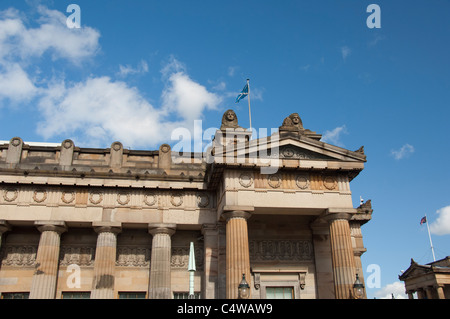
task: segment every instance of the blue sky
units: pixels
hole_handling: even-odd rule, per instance
[[[427,213],[437,260],[450,254],[449,142],[450,54],[450,2],[446,0],[416,1],[324,1],[239,1],[83,1],[31,1],[3,0],[0,4],[0,140],[8,140],[19,135],[24,141],[61,143],[66,138],[72,138],[77,146],[108,147],[117,139],[127,147],[156,150],[164,141],[174,145],[170,135],[174,128],[182,126],[192,129],[195,120],[201,120],[202,129],[219,126],[222,114],[228,107],[236,110],[240,126],[249,127],[248,106],[246,99],[235,105],[234,99],[249,77],[251,89],[252,124],[256,128],[277,128],[289,113],[299,112],[305,127],[322,134],[327,142],[352,150],[364,145],[367,158],[366,168],[351,184],[355,208],[360,198],[371,199],[374,211],[372,221],[363,226],[364,243],[368,251],[363,255],[363,270],[366,278],[372,274],[371,265],[379,265],[381,284],[367,290],[369,298],[381,298],[392,293],[400,298],[404,287],[397,282],[400,271],[408,268],[411,257],[421,263],[431,262],[432,258],[426,226],[418,222]],[[81,29],[71,29],[66,26],[67,6],[72,3],[80,6]],[[381,8],[381,28],[368,28],[366,8],[373,3]]]

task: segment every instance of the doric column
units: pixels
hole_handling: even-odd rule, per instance
[[[148,229],[149,233],[153,236],[152,243],[150,278],[149,289],[149,299],[172,299],[171,290],[171,237],[174,233],[176,228],[176,224],[149,224]]]
[[[356,268],[352,245],[350,229],[348,221],[352,215],[348,213],[330,213],[324,217],[329,221],[330,227],[330,237],[333,272],[336,299],[347,299],[352,298],[353,290],[353,285],[356,278]]]
[[[218,281],[218,235],[219,231],[217,225],[213,224],[203,224],[202,227],[202,232],[204,240],[204,268],[202,284],[203,298],[206,299],[217,299],[218,297],[217,293]]]
[[[41,233],[36,259],[35,271],[33,275],[29,298],[32,299],[54,299],[56,294],[56,288],[58,271],[58,267],[60,247],[60,235],[67,230],[65,222],[59,221],[37,221],[35,224]]]
[[[249,284],[251,279],[250,274],[250,261],[249,254],[248,231],[247,220],[252,215],[248,212],[242,211],[231,211],[222,214],[226,221],[226,299],[238,299],[238,286],[242,279],[242,275],[245,274],[246,279]]]
[[[94,229],[98,234],[95,256],[93,281],[91,295],[91,299],[114,299],[115,267],[117,243],[117,236],[121,231],[121,223],[109,222],[98,222],[93,224]]]
[[[445,299],[445,293],[444,295],[443,285],[437,285],[436,288],[438,299]]]
[[[0,247],[1,249],[2,239],[3,233],[4,233],[11,230],[11,227],[8,222],[4,220],[0,220]]]
[[[414,299],[414,295],[412,294],[415,292],[411,291],[408,291],[406,292],[408,296],[408,299]]]

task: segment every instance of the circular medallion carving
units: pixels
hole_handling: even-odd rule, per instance
[[[199,207],[207,207],[209,203],[209,199],[208,195],[204,194],[200,194],[197,196],[197,200]]]
[[[182,205],[183,201],[183,199],[182,194],[178,193],[177,194],[173,194],[171,197],[171,201],[170,199],[172,205],[178,207]]]
[[[336,188],[337,184],[337,182],[335,178],[331,176],[326,176],[325,178],[324,176],[323,182],[324,186],[329,190],[334,190]]]
[[[33,196],[33,200],[38,203],[41,203],[45,201],[47,197],[47,192],[44,190],[35,190]]]
[[[281,186],[281,176],[278,174],[275,174],[268,176],[268,184],[273,188],[277,188]]]
[[[283,151],[283,155],[286,157],[290,157],[294,156],[295,152],[294,149],[293,149],[289,147],[285,148]]]
[[[157,196],[154,194],[149,193],[144,195],[144,203],[149,206],[151,206],[155,205],[157,200]]]
[[[89,197],[89,201],[93,204],[99,204],[103,199],[103,194],[101,192],[95,191],[96,192],[92,192]]]
[[[165,153],[169,152],[171,148],[170,149],[170,145],[166,144],[162,144],[160,147],[160,150],[164,153]]]
[[[129,203],[131,195],[127,193],[118,193],[117,196],[117,202],[121,205],[125,205]]]
[[[119,142],[115,142],[112,144],[112,148],[114,151],[118,151],[122,149],[122,144]]]
[[[13,137],[15,138],[12,138],[10,142],[12,146],[13,145],[15,147],[19,146],[21,143],[21,139],[17,137]]]
[[[75,192],[71,191],[64,191],[63,193],[62,191],[61,199],[64,203],[68,204],[72,203],[75,199]]]
[[[72,147],[73,145],[73,141],[69,139],[65,140],[64,140],[62,144],[65,149],[68,149]]]
[[[252,176],[248,173],[242,173],[240,176],[239,182],[243,187],[247,188],[251,186],[253,182],[253,180]]]
[[[296,177],[296,185],[301,189],[307,189],[309,186],[309,181],[307,176],[303,175],[300,175]]]
[[[18,196],[18,190],[16,189],[5,189],[4,192],[3,196],[4,200],[8,202],[12,202],[16,200]]]

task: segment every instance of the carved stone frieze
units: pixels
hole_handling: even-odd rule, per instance
[[[72,264],[76,264],[79,266],[94,266],[95,251],[95,247],[87,246],[79,246],[65,245],[61,245],[60,252],[60,266],[68,266]]]
[[[127,267],[150,267],[151,248],[131,246],[118,246],[117,253],[116,266]]]
[[[8,202],[12,202],[16,200],[18,196],[18,192],[19,193],[17,189],[5,189],[3,193],[3,196],[4,200]]]
[[[253,178],[251,174],[247,173],[242,173],[239,178],[239,181],[240,185],[246,188],[250,187],[253,183]]]
[[[38,246],[28,245],[11,245],[7,244],[2,247],[1,252],[1,266],[20,267],[32,267],[35,265],[37,250]]]
[[[33,195],[33,199],[36,203],[40,203],[44,202],[47,198],[47,192],[46,190],[42,190],[38,189],[34,191]]]
[[[262,261],[285,261],[289,262],[304,261],[309,261],[313,259],[313,253],[312,242],[305,240],[253,240],[249,242],[250,259],[255,262]]]
[[[171,247],[171,268],[181,270],[187,270],[189,262],[189,253],[190,247]],[[195,247],[195,255],[196,269],[200,271],[203,270],[203,248],[199,247]]]

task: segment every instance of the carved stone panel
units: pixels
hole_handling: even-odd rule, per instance
[[[305,261],[309,261],[313,259],[313,253],[312,242],[305,240],[277,240],[253,240],[249,242],[250,258],[252,262],[265,261],[284,261],[288,262]]]
[[[83,246],[65,245],[61,245],[60,252],[60,266],[68,266],[72,264],[76,264],[79,266],[94,266],[95,251],[95,247],[91,246]]]
[[[35,265],[37,250],[38,246],[28,245],[9,245],[9,244],[2,247],[0,256],[1,260],[1,266],[20,267],[32,267]]]

